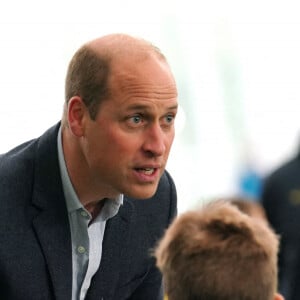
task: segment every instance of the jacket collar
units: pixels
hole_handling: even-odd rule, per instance
[[[135,211],[132,203],[125,198],[124,199],[124,203],[120,208],[118,214],[107,222],[105,232],[102,248],[102,257],[100,266],[92,280],[91,285],[87,294],[86,300],[99,299],[113,299],[113,294],[116,289],[118,282],[122,265],[121,263],[124,255],[127,255],[127,249],[131,248],[128,244],[128,235],[130,232],[131,221],[134,216]]]
[[[63,193],[61,179],[59,170],[57,148],[57,135],[60,124],[51,128],[38,139],[35,158],[35,171],[33,187],[33,204],[40,210],[33,220],[33,226],[45,257],[46,263],[50,276],[54,292],[55,299],[60,300],[71,299],[72,287],[72,266],[71,243],[71,238],[67,210]]]
[[[39,209],[39,212],[33,220],[33,225],[45,256],[46,263],[48,268],[54,291],[55,299],[60,300],[71,299],[72,289],[72,272],[71,237],[67,209],[63,192],[58,160],[57,141],[57,136],[60,124],[51,128],[38,140],[36,153],[33,205]],[[100,266],[93,279],[87,295],[87,299],[101,299],[100,295],[106,299],[110,299],[118,281],[121,267],[122,253],[126,248],[131,246],[126,244],[128,240],[127,236],[130,230],[130,223],[134,211],[132,203],[124,198],[124,203],[120,208],[118,214],[108,221],[106,225],[105,234],[102,247],[102,257]]]

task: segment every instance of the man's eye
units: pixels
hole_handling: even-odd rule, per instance
[[[136,124],[140,123],[142,119],[140,116],[134,116],[130,118],[131,121]]]
[[[145,121],[144,117],[138,114],[137,115],[129,116],[127,119],[127,124],[132,127],[139,127],[144,125]]]
[[[172,114],[168,115],[166,115],[165,118],[165,124],[168,125],[172,124],[174,122],[175,116]]]
[[[168,123],[172,123],[174,119],[174,116],[172,115],[167,115],[166,118],[166,122]]]

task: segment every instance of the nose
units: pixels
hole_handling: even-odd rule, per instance
[[[151,156],[161,156],[165,153],[167,140],[166,133],[164,132],[159,124],[153,124],[152,126],[147,128],[146,133],[144,139],[143,150]]]

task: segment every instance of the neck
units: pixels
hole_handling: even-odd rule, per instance
[[[84,155],[81,149],[78,139],[71,134],[67,128],[63,132],[62,139],[62,143],[65,161],[70,180],[77,195],[79,199],[82,204],[90,213],[94,214],[94,210],[96,213],[101,210],[103,201],[101,201],[98,199],[111,198],[114,196],[109,194],[105,189],[100,186],[99,182],[95,183],[92,176],[91,176],[89,168]]]
[[[99,202],[90,203],[84,206],[86,210],[87,209],[88,210],[92,217],[92,221],[93,220],[98,216],[102,209],[105,203],[105,199],[106,201],[105,197],[104,199],[97,201]]]

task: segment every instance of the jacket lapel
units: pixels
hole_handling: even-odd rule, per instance
[[[71,299],[72,287],[72,265],[71,238],[67,210],[63,193],[58,161],[57,148],[57,139],[58,125],[54,128],[52,128],[42,136],[38,142],[36,156],[34,189],[33,196],[33,205],[39,209],[39,213],[33,218],[33,226],[45,257],[46,262],[49,272],[54,292],[55,299],[60,300]]]
[[[130,226],[134,211],[132,204],[124,199],[124,203],[120,208],[118,214],[107,222],[105,232],[102,249],[102,254],[101,263],[99,269],[93,278],[87,295],[86,300],[97,299],[112,299],[115,290],[119,279],[120,271],[122,267],[123,256],[128,248],[128,235],[130,231]]]

